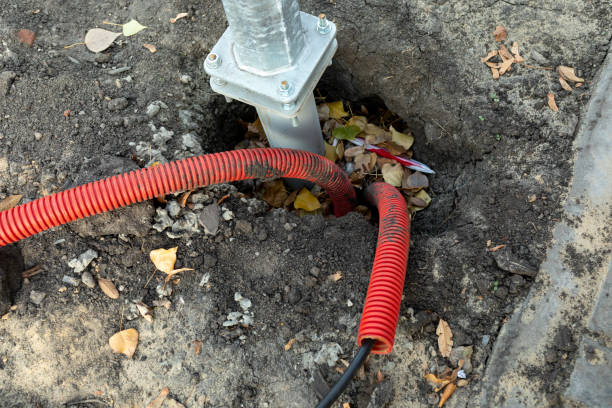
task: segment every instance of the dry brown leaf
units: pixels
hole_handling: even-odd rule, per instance
[[[379,145],[379,147],[382,147],[386,149],[392,154],[397,156],[401,155],[406,151],[403,147],[396,143],[392,141],[388,141]]]
[[[404,173],[403,166],[398,163],[393,164],[384,164],[382,167],[382,172],[384,181],[389,184],[395,187],[400,187],[402,184],[402,180]]]
[[[370,166],[371,160],[370,155],[366,153],[364,153],[357,155],[354,159],[355,166],[355,170],[359,170],[365,173],[369,172],[370,170]]]
[[[178,13],[175,18],[170,18],[170,23],[174,24],[178,20],[188,16],[188,13],[184,12],[180,13]]]
[[[486,63],[487,61],[493,57],[498,55],[498,50],[491,50],[485,57],[481,58],[481,62]]]
[[[294,343],[295,343],[296,339],[297,338],[293,338],[289,340],[287,344],[285,344],[284,349],[285,351],[289,351]]]
[[[496,68],[490,68],[492,73],[493,78],[495,79],[499,79],[500,75],[499,70]]]
[[[147,43],[144,43],[143,46],[145,48],[151,52],[152,53],[158,52],[157,51],[157,49],[155,45]]]
[[[335,282],[339,281],[342,277],[342,273],[341,272],[337,272],[329,276],[328,279]]]
[[[0,201],[0,212],[8,210],[17,206],[21,199],[22,199],[22,195],[10,195],[5,198],[1,200]]]
[[[493,33],[493,37],[494,36],[496,42],[500,42],[505,40],[507,38],[507,34],[506,30],[503,26],[499,25],[499,27],[498,25]]]
[[[450,327],[447,322],[440,318],[439,324],[436,330],[436,334],[438,335],[438,344],[440,353],[444,357],[449,357],[451,352],[453,343],[452,339],[453,335]]]
[[[376,379],[377,383],[381,383],[384,379],[384,375],[382,374],[380,370],[378,370],[377,373],[377,377]]]
[[[355,126],[359,127],[360,131],[364,131],[366,129],[367,123],[367,118],[363,116],[353,116],[348,120],[347,125],[351,126]]]
[[[402,188],[411,190],[416,191],[420,190],[420,189],[429,187],[429,181],[427,177],[422,173],[417,171],[404,178],[402,182]]]
[[[559,111],[559,109],[556,104],[554,94],[551,92],[549,92],[547,96],[548,100],[548,105],[552,111],[557,112]]]
[[[559,77],[559,81],[563,89],[569,91],[573,91],[573,88],[569,84],[563,77]]]
[[[457,384],[457,387],[463,387],[468,385],[469,383],[469,381],[465,379],[459,379],[456,384]]]
[[[168,387],[164,387],[166,388],[163,388],[159,395],[149,403],[146,407],[147,408],[161,408],[161,407],[164,402],[164,401],[169,394],[170,392]]]
[[[350,405],[350,403],[346,402],[343,403],[343,408],[351,408]]]
[[[115,333],[109,340],[109,344],[113,352],[118,353],[125,354],[128,358],[132,358],[137,348],[139,335],[137,330],[132,328]]]
[[[87,48],[91,51],[97,53],[103,51],[112,45],[116,38],[123,34],[119,32],[113,32],[106,30],[98,28],[94,28],[89,30],[86,34],[84,42]]]
[[[152,250],[150,253],[150,258],[153,263],[157,269],[167,274],[171,273],[174,269],[174,266],[176,262],[177,256],[178,247],[172,247],[174,248],[167,249],[159,248],[161,249]]]
[[[136,305],[137,309],[144,319],[151,323],[153,322],[152,309],[144,303],[140,301],[136,303]]]
[[[271,206],[275,208],[281,208],[288,197],[288,193],[286,189],[282,180],[275,180],[267,182],[263,183],[263,191],[262,196],[263,200],[267,202]]]
[[[514,59],[516,63],[520,63],[524,62],[524,58],[521,56],[520,56],[518,48],[519,47],[518,42],[513,42],[513,44],[511,48],[511,51],[514,57]]]
[[[501,63],[495,62],[487,62],[485,63],[488,67],[493,68],[499,69],[501,67]]]
[[[584,82],[584,79],[582,78],[577,77],[575,73],[575,68],[570,67],[566,66],[558,66],[557,68],[557,72],[558,72],[560,76],[566,80],[573,82]]]
[[[457,387],[454,383],[449,383],[444,390],[440,398],[439,405],[438,403],[438,408],[441,408],[455,391]]]
[[[583,83],[576,83],[575,87],[577,88],[583,86]]]
[[[501,244],[499,245],[498,245],[489,249],[489,252],[495,252],[505,247],[505,244]]]
[[[443,387],[444,386],[450,382],[449,380],[445,379],[438,378],[435,374],[431,373],[429,373],[424,376],[426,380],[432,383],[433,384],[438,385]]]
[[[109,297],[113,299],[118,299],[119,297],[119,293],[112,281],[108,280],[104,278],[98,278],[98,283],[102,291]]]
[[[500,67],[499,74],[502,75],[504,74],[511,69],[511,66],[513,62],[513,60],[505,60],[501,65]]]
[[[386,141],[387,141],[387,138],[383,135],[378,134],[380,135],[366,135],[365,138],[366,143],[374,145],[377,145]]]
[[[363,146],[354,146],[344,150],[344,156],[348,158],[352,158],[356,157],[361,154],[364,153],[365,149]]]
[[[187,205],[186,204],[189,197],[194,190],[192,189],[193,190],[188,190],[183,193],[182,194],[179,199],[178,201],[182,209],[183,208]]]
[[[505,45],[502,44],[499,49],[499,54],[502,59],[502,61],[512,60],[514,63],[514,58],[512,54],[509,52]]]
[[[193,342],[194,348],[194,354],[196,355],[200,355],[203,343],[203,342],[198,340],[194,340]]]
[[[342,160],[344,156],[344,152],[345,150],[343,141],[339,141],[335,149],[337,156],[340,160]]]
[[[408,151],[413,144],[414,138],[411,132],[406,133],[402,133],[395,130],[392,125],[390,128],[392,142],[402,147]]]

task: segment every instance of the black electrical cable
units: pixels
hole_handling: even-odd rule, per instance
[[[370,353],[376,341],[372,339],[365,339],[354,358],[347,369],[338,381],[334,385],[323,399],[319,403],[315,408],[328,408],[333,404],[348,385],[359,369],[365,362],[366,359]]]

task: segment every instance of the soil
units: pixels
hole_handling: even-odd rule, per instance
[[[217,234],[152,229],[166,204],[155,201],[46,232],[18,243],[26,269],[39,264],[43,271],[13,288],[15,308],[0,323],[0,405],[9,407],[102,406],[144,406],[168,385],[172,398],[188,407],[312,407],[356,352],[355,338],[376,245],[377,226],[356,213],[337,219],[272,210],[252,196],[258,183],[241,183],[200,190],[200,205],[231,195],[221,205],[235,217],[222,223]],[[391,355],[373,357],[340,400],[354,407],[417,407],[433,405],[438,399],[422,376],[428,371],[439,373],[452,363],[438,354],[435,330],[438,317],[450,323],[456,346],[473,346],[469,386],[458,389],[446,405],[450,407],[473,406],[498,331],[528,291],[534,279],[500,269],[488,247],[504,244],[509,258],[535,269],[542,262],[571,177],[574,131],[610,39],[612,19],[603,1],[587,1],[572,9],[574,2],[530,2],[438,1],[434,9],[420,1],[405,1],[389,10],[388,2],[371,0],[362,6],[305,1],[301,9],[311,13],[326,12],[340,27],[338,57],[316,93],[360,105],[374,99],[396,111],[415,132],[415,157],[437,170],[430,182],[431,206],[413,217],[410,259],[394,351]],[[15,76],[0,76],[0,134],[0,198],[21,193],[26,201],[156,161],[232,149],[245,135],[239,120],[253,120],[253,109],[212,93],[200,64],[226,26],[220,2],[169,0],[37,2],[25,0],[0,9],[0,72],[13,72]],[[551,71],[516,66],[510,74],[495,82],[479,59],[495,46],[490,34],[505,14],[514,17],[507,31],[520,38],[526,55],[535,50],[552,65],[576,65],[587,81],[572,93],[562,91]],[[171,308],[155,307],[153,324],[136,317],[133,301],[159,302],[164,278],[159,273],[144,287],[154,269],[147,255],[153,248],[179,247],[177,267],[190,267],[161,299],[171,301]],[[112,48],[97,56],[79,44],[88,28],[103,27],[102,21],[125,22],[134,17],[148,28],[131,38],[120,37]],[[85,271],[114,282],[121,294],[118,300],[110,299],[98,289],[65,282],[64,276],[82,280],[67,264],[90,248],[98,255]],[[134,327],[141,336],[133,359],[111,353],[107,338],[121,329]],[[229,313],[242,311],[235,293],[251,300],[252,325],[225,327]],[[551,371],[566,372],[569,363],[559,345],[549,360]],[[21,43],[16,34],[21,28],[37,32],[32,48]],[[548,109],[545,97],[550,90],[559,94],[560,113]],[[567,379],[551,376],[544,392],[554,395]],[[201,213],[192,199],[193,209],[183,209],[172,221]],[[190,16],[170,25],[169,18],[186,11]],[[149,118],[147,108],[158,100],[159,112]],[[184,143],[186,133],[196,138],[195,146]],[[151,54],[142,43],[156,44],[158,51]],[[202,341],[201,353],[195,354],[194,342]],[[384,81],[387,75],[397,78],[394,86]],[[327,278],[338,271],[343,277],[337,281]],[[0,266],[0,283],[9,267]]]

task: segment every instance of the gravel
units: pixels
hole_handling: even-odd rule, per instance
[[[72,268],[75,273],[79,273],[83,272],[94,259],[98,257],[98,253],[93,249],[89,249],[83,253],[77,258],[72,259],[68,262],[68,266]]]

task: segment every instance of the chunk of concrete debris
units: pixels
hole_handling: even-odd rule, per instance
[[[40,292],[33,289],[30,293],[30,301],[34,304],[38,306],[41,304],[46,295],[44,292]]]
[[[95,250],[89,249],[83,253],[77,258],[75,258],[69,261],[68,266],[72,268],[75,273],[80,273],[84,271],[94,259],[98,257],[98,253]]]
[[[170,200],[166,205],[165,209],[170,217],[175,218],[178,216],[181,210],[180,204],[175,200]]]
[[[236,292],[234,295],[234,300],[239,303],[240,307],[246,312],[252,305],[252,303],[250,299],[243,297],[240,293]]]
[[[82,282],[88,287],[91,288],[95,288],[96,284],[96,282],[94,279],[92,274],[88,271],[84,271],[81,277]]]
[[[79,284],[79,280],[71,276],[65,275],[64,275],[62,279],[63,282],[68,284],[72,286],[78,286]]]
[[[491,253],[499,269],[510,273],[515,274],[532,277],[535,277],[537,273],[537,269],[534,268],[525,262],[518,259],[514,256],[508,248],[503,248],[498,251]]]
[[[204,228],[206,234],[212,235],[216,235],[218,231],[219,226],[220,222],[219,218],[220,216],[220,209],[217,203],[213,203],[205,207],[202,211],[199,216],[199,221],[200,225]]]
[[[326,364],[330,367],[335,366],[339,358],[339,355],[343,353],[341,346],[336,343],[329,343],[324,345],[323,345],[321,349],[317,352],[314,358],[314,362],[318,364]]]
[[[169,216],[167,211],[161,208],[157,208],[155,218],[154,216],[155,223],[152,227],[159,232],[163,232],[166,228],[171,227],[174,222]]]

